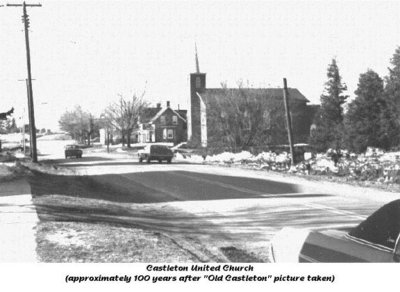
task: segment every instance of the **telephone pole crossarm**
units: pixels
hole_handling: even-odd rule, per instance
[[[6,6],[9,7],[20,7],[25,5],[23,4],[25,4],[26,7],[42,7],[42,5],[40,3],[36,4],[26,4],[26,3],[22,4],[11,4],[7,3]]]

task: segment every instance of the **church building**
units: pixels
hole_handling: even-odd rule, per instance
[[[221,111],[216,115],[226,116],[230,113],[224,113],[224,109],[221,105],[224,99],[237,98],[241,96],[251,96],[253,100],[257,100],[262,108],[264,118],[269,119],[269,123],[260,123],[259,127],[270,127],[269,131],[265,131],[265,136],[264,140],[254,141],[252,146],[269,145],[288,144],[285,115],[283,104],[283,88],[207,88],[206,83],[206,73],[201,73],[196,49],[195,59],[196,63],[196,72],[190,74],[190,94],[187,124],[188,128],[188,141],[194,145],[205,147],[212,147],[221,137],[219,130],[222,126],[211,116],[215,116],[215,111]],[[317,109],[316,105],[308,105],[309,101],[297,88],[288,88],[288,92],[292,118],[292,126],[295,143],[307,143],[310,133],[310,129],[314,115]],[[252,111],[248,113],[244,112],[244,117],[253,115]]]

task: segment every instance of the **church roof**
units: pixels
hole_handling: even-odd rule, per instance
[[[281,88],[225,88],[207,88],[201,95],[208,96],[206,95],[215,96],[225,96],[228,94],[240,93],[240,91],[249,94],[253,94],[257,96],[263,96],[271,98],[278,98],[283,99],[283,89]],[[289,99],[300,101],[307,103],[309,101],[298,89],[294,88],[288,88]]]

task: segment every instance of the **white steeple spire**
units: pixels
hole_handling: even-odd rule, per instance
[[[195,41],[195,55],[196,69],[196,73],[200,73],[199,62],[198,58],[197,45]]]

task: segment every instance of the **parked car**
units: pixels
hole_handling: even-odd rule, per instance
[[[169,147],[164,145],[146,145],[144,149],[138,151],[139,163],[143,162],[145,160],[148,164],[152,160],[158,160],[160,164],[163,160],[169,162],[170,164],[174,154],[173,153]]]
[[[347,232],[338,230],[314,231],[289,228],[282,229],[272,240],[270,246],[270,254],[274,262],[384,262],[400,262],[400,200],[395,200],[385,205],[375,212],[356,227]]]
[[[83,151],[82,151],[78,145],[66,145],[65,148],[65,158],[71,157],[82,158]]]

